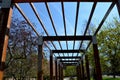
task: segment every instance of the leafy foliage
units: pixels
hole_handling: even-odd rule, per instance
[[[65,75],[64,73],[64,76],[75,76],[76,74],[76,67],[74,66],[67,66],[65,70],[64,71]]]
[[[120,51],[120,21],[115,18],[113,21],[114,22],[107,23],[99,33],[97,36],[98,43],[98,47],[100,55],[102,70],[103,74],[110,74],[114,75],[115,78],[115,75],[119,75],[120,73],[120,60],[119,62],[120,58],[120,53],[119,55]],[[91,47],[88,52],[89,53],[89,57],[90,61],[92,67],[94,68],[93,52],[92,47]]]
[[[5,77],[12,77],[17,80],[18,79],[22,80],[26,78],[32,77],[36,77],[37,73],[36,71],[37,67],[37,57],[36,59],[37,55],[37,38],[33,31],[27,23],[28,22],[22,21],[21,21],[18,19],[13,18],[12,24],[11,25],[10,36],[8,48],[7,55],[6,66]]]

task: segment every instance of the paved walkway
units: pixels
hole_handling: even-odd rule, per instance
[[[66,80],[73,80],[69,78],[71,77],[67,77],[63,79]],[[77,77],[72,77],[75,79]]]

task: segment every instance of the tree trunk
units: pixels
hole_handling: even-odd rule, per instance
[[[113,78],[116,78],[115,71],[113,74]]]

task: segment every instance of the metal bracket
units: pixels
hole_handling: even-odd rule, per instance
[[[11,4],[11,0],[2,0],[2,6],[0,7],[5,8],[10,8]]]
[[[38,38],[38,45],[43,45],[43,37],[41,36],[39,37]]]
[[[97,44],[97,41],[96,36],[93,36],[92,39],[93,44]]]

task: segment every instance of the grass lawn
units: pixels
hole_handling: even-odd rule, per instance
[[[103,80],[120,80],[120,78],[110,78],[104,77]]]
[[[103,77],[103,80],[120,80],[120,77],[118,78],[107,77]],[[93,80],[92,77],[91,80]]]

